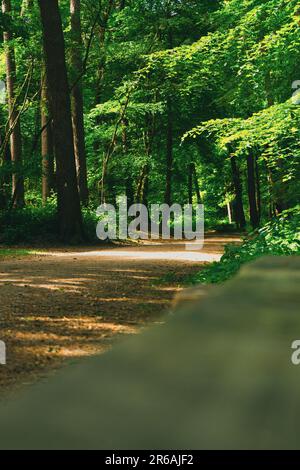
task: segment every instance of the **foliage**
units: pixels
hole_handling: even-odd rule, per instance
[[[27,256],[37,254],[37,253],[31,250],[21,249],[6,249],[0,248],[0,259],[5,257],[14,257]]]
[[[297,94],[292,98],[300,78],[300,2],[296,0],[169,0],[81,1],[82,47],[75,43],[71,29],[69,0],[60,0],[59,5],[63,25],[70,89],[76,80],[71,62],[72,51],[79,47],[85,60],[81,83],[83,92],[88,184],[90,196],[90,207],[96,208],[102,198],[113,204],[120,195],[126,194],[130,202],[142,200],[148,204],[165,202],[168,172],[171,180],[172,202],[188,203],[190,189],[189,168],[192,163],[195,167],[193,198],[196,202],[195,182],[197,182],[206,213],[206,228],[234,229],[229,223],[232,217],[235,228],[238,224],[236,213],[237,197],[231,158],[236,157],[241,189],[241,197],[248,228],[250,223],[249,178],[246,158],[250,153],[255,158],[255,193],[261,226],[282,210],[294,207],[299,202],[300,110]],[[42,239],[45,234],[56,237],[55,191],[47,206],[42,208],[41,187],[42,167],[40,129],[40,89],[43,72],[42,33],[38,2],[12,0],[12,13],[0,16],[0,32],[8,30],[12,35],[10,46],[14,48],[17,70],[15,87],[22,130],[23,164],[13,164],[1,147],[0,162],[0,206],[3,210],[1,237],[7,242],[37,237]],[[11,203],[11,173],[24,176],[26,206],[23,217],[20,211],[9,210]],[[0,105],[0,142],[7,136],[8,103]],[[7,48],[0,33],[0,80],[6,80],[5,55]],[[94,238],[93,211],[83,210],[88,238]],[[169,173],[167,153],[171,144],[172,161]]]
[[[206,284],[223,282],[229,279],[239,271],[242,265],[253,260],[265,255],[300,255],[300,206],[296,206],[295,208],[285,211],[256,232],[252,233],[249,239],[245,239],[242,245],[228,245],[220,262],[216,262],[189,279],[189,283],[201,283]]]
[[[49,202],[46,207],[40,206],[31,206],[21,209],[15,209],[11,211],[0,211],[0,243],[6,245],[23,244],[37,244],[42,245],[59,243],[58,230],[58,225],[56,208],[54,203]],[[83,209],[83,223],[86,242],[96,242],[96,231],[97,219],[96,212],[89,209]]]

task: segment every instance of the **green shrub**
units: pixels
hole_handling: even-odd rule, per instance
[[[45,244],[59,243],[58,230],[58,219],[55,205],[51,202],[45,206],[27,206],[22,209],[16,209],[9,211],[0,211],[0,243],[5,245],[28,244]],[[83,219],[84,231],[87,242],[97,242],[96,231],[97,219],[96,212],[91,209],[83,209]]]
[[[33,241],[53,241],[56,239],[57,229],[57,217],[55,207],[51,204],[44,207],[36,207],[28,206],[22,209],[16,209],[9,211],[0,211],[0,243],[8,244],[29,243]]]
[[[296,206],[295,208],[285,211],[262,228],[251,234],[240,246],[234,245],[228,245],[220,262],[215,262],[192,277],[187,280],[191,283],[218,283],[223,282],[230,278],[238,272],[242,265],[259,257],[266,255],[288,255],[299,254],[300,250],[300,206]]]

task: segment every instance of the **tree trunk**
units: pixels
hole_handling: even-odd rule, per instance
[[[247,179],[248,193],[250,212],[250,218],[251,224],[254,229],[259,226],[259,217],[257,205],[256,192],[255,169],[255,160],[251,151],[247,155]]]
[[[227,209],[229,224],[232,224],[232,215],[231,206],[230,202],[227,202]]]
[[[7,168],[11,161],[11,157],[10,150],[8,145],[5,145],[3,151],[3,158],[1,168],[1,170],[4,170],[2,176],[1,174],[0,183],[0,208],[3,209],[7,208],[8,204],[9,197],[7,189],[10,187],[10,177],[7,171]],[[0,147],[2,146],[5,138],[0,132]]]
[[[72,89],[71,96],[72,118],[74,141],[74,148],[79,192],[81,201],[83,205],[87,205],[89,197],[88,192],[87,173],[85,139],[84,122],[84,112],[82,86],[82,79],[78,80],[82,75],[83,70],[82,49],[81,12],[81,4],[80,0],[70,0],[71,28],[72,43],[71,46],[71,69],[75,85]]]
[[[173,163],[173,124],[172,105],[171,100],[172,99],[168,98],[167,103],[167,141],[166,164],[166,184],[164,201],[167,205],[171,206],[172,198],[172,185]]]
[[[201,194],[199,186],[198,177],[195,163],[193,163],[193,172],[195,187],[197,199],[197,204],[202,204],[203,201],[202,200]]]
[[[138,203],[143,204],[147,206],[147,197],[148,189],[149,169],[149,164],[145,163],[142,168],[139,178],[137,186],[136,194],[135,199],[136,203]]]
[[[242,185],[240,175],[235,156],[231,156],[230,161],[231,161],[231,165],[233,180],[234,189],[236,198],[234,202],[234,208],[235,218],[237,225],[238,229],[244,229],[246,225],[246,221],[245,216],[243,204],[243,196]]]
[[[41,14],[46,71],[48,83],[50,109],[53,120],[54,152],[55,150],[57,183],[58,203],[59,229],[61,239],[66,242],[81,240],[83,236],[82,221],[79,196],[77,184],[74,149],[72,126],[70,98],[65,57],[65,48],[61,18],[58,4],[58,0],[39,0],[39,6]]]
[[[24,16],[33,6],[34,1],[32,0],[24,0],[22,1],[21,10],[21,16]]]
[[[12,36],[11,32],[4,32],[3,37],[6,48],[5,56],[6,64],[7,88],[8,98],[9,120],[9,128],[11,133],[10,137],[11,155],[11,160],[15,168],[15,170],[12,176],[12,187],[13,207],[24,207],[24,181],[20,173],[22,169],[22,141],[20,120],[18,116],[18,111],[16,103],[16,95],[15,91],[16,87],[16,68],[14,48],[11,44]],[[8,14],[11,12],[11,0],[2,0],[2,12]]]
[[[43,204],[45,205],[51,193],[51,191],[54,187],[54,161],[53,144],[52,121],[49,114],[49,98],[48,93],[47,78],[44,70],[43,72],[42,78],[41,97],[41,127],[43,130],[41,136],[41,143],[42,165],[42,196]]]
[[[112,12],[114,5],[114,0],[109,0],[106,8],[102,15],[101,26],[99,27],[98,34],[99,61],[99,63],[96,74],[96,83],[95,106],[103,101],[102,93],[103,91],[103,84],[105,73],[106,64],[107,58],[106,53],[105,44],[107,29],[108,22]]]
[[[191,163],[189,164],[188,173],[188,200],[190,205],[194,204],[193,203],[193,163]]]
[[[167,141],[166,164],[166,182],[165,197],[164,201],[167,205],[171,206],[172,202],[172,187],[173,165],[173,111],[172,100],[170,96],[167,99]],[[167,38],[168,48],[171,49],[173,48],[173,33],[171,28],[169,25],[167,32]],[[168,2],[166,16],[168,22],[171,16],[170,6]]]
[[[255,161],[255,165],[256,183],[257,203],[257,208],[258,212],[259,222],[260,224],[262,213],[261,196],[260,177],[258,161],[258,157],[256,155]]]

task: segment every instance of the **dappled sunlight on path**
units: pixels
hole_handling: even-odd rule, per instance
[[[78,253],[74,252],[63,255],[69,257],[75,257],[73,256],[82,257],[87,256],[103,258],[128,258],[134,260],[164,260],[190,262],[209,262],[220,261],[221,255],[209,253],[205,253],[193,251],[181,251],[177,252],[164,250],[160,251],[148,251],[135,249],[137,250],[109,250],[104,252],[102,251],[82,252]],[[61,257],[61,253],[51,253],[51,256],[57,256]]]
[[[33,381],[61,365],[64,361],[87,355],[92,355],[107,349],[116,338],[138,332],[140,328],[161,321],[175,294],[181,290],[178,279],[191,274],[200,269],[207,262],[218,260],[226,240],[208,239],[203,251],[188,252],[182,244],[171,243],[152,246],[139,246],[116,248],[90,248],[71,250],[50,250],[44,254],[22,258],[7,258],[0,261],[0,319],[1,339],[7,343],[7,366],[0,368],[0,386],[2,390]],[[174,275],[174,279],[162,284],[161,276]]]

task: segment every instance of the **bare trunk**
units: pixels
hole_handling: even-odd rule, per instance
[[[166,184],[164,201],[167,205],[171,206],[172,196],[172,185],[173,163],[173,125],[172,106],[171,99],[168,99],[167,104],[167,141],[166,164]]]
[[[173,165],[173,124],[173,107],[172,98],[169,96],[167,99],[167,137],[166,168],[166,185],[164,202],[170,206],[172,203],[172,187]],[[167,31],[167,40],[168,48],[171,49],[173,48],[173,32],[170,25]],[[170,20],[171,16],[170,6],[167,2],[167,8],[166,15],[167,21]]]
[[[22,145],[21,128],[16,101],[16,68],[14,48],[11,44],[12,36],[11,32],[4,32],[3,37],[6,48],[5,56],[6,64],[7,88],[8,97],[9,119],[9,128],[11,133],[10,138],[11,156],[11,160],[14,166],[14,172],[12,176],[12,187],[13,207],[24,207],[24,182],[22,174],[21,176],[22,166]],[[11,0],[2,0],[2,12],[8,14],[11,12]]]
[[[82,79],[78,80],[82,75],[83,70],[82,51],[81,13],[81,4],[80,0],[70,0],[71,26],[72,43],[71,48],[71,67],[74,78],[75,85],[72,89],[71,95],[72,121],[74,141],[74,147],[79,193],[82,204],[87,206],[89,197],[88,190],[85,140],[84,119],[84,112],[82,86]]]
[[[5,171],[1,174],[0,183],[0,208],[3,209],[7,207],[9,198],[8,189],[10,186],[10,177],[7,171],[7,167],[10,163],[11,162],[11,158],[9,146],[5,145],[3,151],[3,159],[1,167],[1,170],[5,169],[3,170]],[[5,137],[0,134],[0,146],[2,146]]]
[[[229,224],[232,224],[232,216],[231,205],[228,201],[227,205],[227,209],[228,215]]]
[[[256,155],[255,162],[255,168],[256,184],[257,202],[257,208],[258,212],[259,222],[261,221],[262,212],[261,201],[261,196],[260,177],[259,170],[258,159]]]
[[[32,0],[24,0],[22,1],[21,12],[21,16],[27,15],[26,14],[33,6],[34,1]]]
[[[98,38],[98,43],[99,47],[100,55],[96,78],[96,88],[95,101],[95,105],[101,103],[102,99],[103,82],[104,80],[106,64],[107,56],[106,58],[105,42],[107,29],[107,25],[113,9],[114,5],[114,0],[109,0],[106,10],[103,12],[102,17],[101,26],[99,27]]]
[[[136,203],[145,204],[146,206],[147,194],[148,178],[149,166],[146,162],[143,166],[139,177],[135,199]]]
[[[41,136],[41,143],[42,165],[42,196],[43,204],[47,204],[46,203],[51,193],[51,191],[54,187],[54,163],[53,142],[52,121],[49,114],[49,100],[48,93],[47,78],[44,71],[42,78],[41,97],[41,127],[43,130]]]
[[[195,188],[197,199],[197,204],[202,204],[202,200],[199,185],[197,172],[195,163],[190,163],[189,165],[189,169],[188,174],[189,172],[188,181],[189,202],[189,204],[193,204],[193,198],[194,190]]]
[[[251,224],[254,229],[259,226],[259,216],[257,207],[256,192],[255,169],[255,160],[251,151],[247,155],[247,177],[248,193],[250,213],[250,218]]]
[[[193,167],[193,163],[191,163],[189,164],[188,173],[188,200],[190,205],[194,204],[193,203],[193,172],[194,168]]]
[[[56,163],[59,227],[60,236],[63,241],[68,242],[81,240],[83,236],[80,202],[77,184],[74,149],[72,126],[70,98],[65,57],[65,49],[62,25],[58,3],[58,0],[39,0],[39,4],[43,30],[43,38],[46,70],[48,85],[50,104],[50,109],[53,120],[53,125],[54,147]]]
[[[234,203],[234,208],[235,220],[239,229],[244,229],[246,225],[246,221],[245,216],[243,204],[243,196],[242,185],[240,175],[235,156],[231,156],[230,161],[231,161],[231,165],[233,181],[234,188],[236,197]]]
[[[195,163],[193,165],[194,177],[195,185],[197,200],[197,204],[202,204],[202,198],[199,185],[197,172]]]

